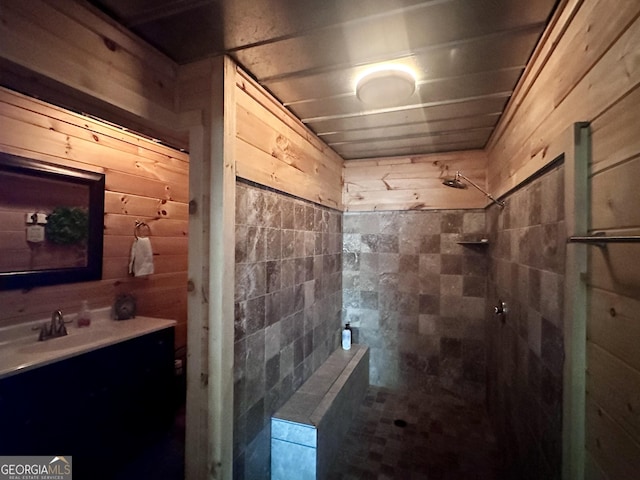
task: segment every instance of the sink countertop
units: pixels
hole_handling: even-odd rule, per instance
[[[74,322],[66,324],[68,335],[43,341],[38,341],[38,331],[31,330],[51,321],[46,319],[3,328],[0,328],[0,379],[88,352],[170,327],[176,324],[175,320],[138,316],[132,319],[118,321],[110,319],[110,308],[92,310],[92,321],[89,327],[77,327],[74,314],[67,317]]]

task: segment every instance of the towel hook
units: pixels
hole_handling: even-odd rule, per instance
[[[142,238],[150,236],[151,233],[149,225],[143,221],[137,220],[136,219],[134,231],[134,235],[136,239]]]

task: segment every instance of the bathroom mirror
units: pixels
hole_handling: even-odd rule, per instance
[[[105,178],[103,174],[66,167],[0,152],[0,290],[13,289],[102,279],[104,200]]]

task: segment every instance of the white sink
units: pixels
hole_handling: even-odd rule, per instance
[[[47,319],[0,328],[0,378],[2,378],[34,368],[130,339],[176,325],[176,320],[162,319],[139,316],[133,319],[124,321],[112,321],[109,316],[110,308],[92,310],[92,321],[90,326],[79,328],[73,323],[66,324],[68,335],[38,342],[38,329],[51,319]]]
[[[40,353],[56,351],[88,345],[106,338],[110,335],[109,329],[101,328],[84,327],[83,329],[77,329],[71,334],[61,337],[53,338],[43,341],[36,341],[32,343],[24,345],[18,348],[18,351],[22,353]]]

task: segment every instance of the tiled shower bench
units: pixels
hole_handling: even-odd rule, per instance
[[[369,384],[369,349],[361,345],[353,345],[349,351],[337,349],[271,418],[271,480],[321,480],[327,477],[332,461],[340,446],[342,440],[348,430],[350,422],[362,402]]]

